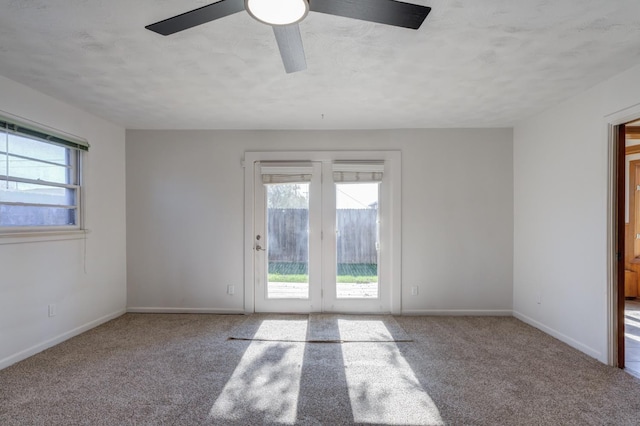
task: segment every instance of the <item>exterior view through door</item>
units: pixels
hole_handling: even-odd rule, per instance
[[[317,161],[285,161],[261,160],[253,162],[253,220],[251,225],[252,253],[253,277],[254,312],[390,312],[393,287],[391,282],[392,258],[385,248],[391,248],[391,209],[384,203],[391,201],[386,166],[384,159],[364,160],[350,160],[336,159]]]

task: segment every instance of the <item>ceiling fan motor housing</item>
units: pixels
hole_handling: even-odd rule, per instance
[[[309,11],[309,4],[307,0],[245,0],[245,8],[249,15],[260,22],[273,26],[280,25],[289,25],[297,23],[303,20],[307,15]]]

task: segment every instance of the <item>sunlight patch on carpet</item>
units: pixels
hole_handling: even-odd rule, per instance
[[[253,314],[248,316],[240,325],[230,332],[229,339],[236,340],[255,340],[272,341],[295,342],[303,342],[307,340],[308,315],[261,314]]]
[[[210,419],[236,421],[241,421],[247,424],[277,423],[284,424],[294,424],[296,420],[302,361],[304,354],[304,345],[291,343],[280,343],[256,341],[251,343],[232,376],[223,389],[209,413]]]
[[[411,367],[402,354],[397,344],[392,342],[380,342],[376,343],[342,344],[343,361],[346,366],[345,373],[354,422],[390,425],[440,425],[444,422],[436,405],[420,383]],[[348,322],[338,321],[339,333],[350,333]]]
[[[235,421],[250,424],[275,423],[284,424],[294,424],[296,419],[302,367],[305,346],[300,343],[252,341],[245,352],[234,372],[209,412],[209,419]],[[264,320],[256,332],[258,336],[274,332],[283,326],[282,321]],[[294,337],[304,337],[306,333],[306,320],[302,329],[294,320],[292,328],[295,332]],[[293,323],[288,321],[288,326]]]
[[[640,336],[637,336],[629,333],[625,333],[625,338],[639,342],[640,342]]]
[[[357,315],[335,314],[309,314],[309,341],[366,342],[408,342],[412,340],[391,315]]]
[[[329,314],[290,315],[274,314],[254,314],[249,316],[238,326],[229,333],[229,340],[241,340],[262,341],[335,343],[344,342],[409,342],[413,341],[410,337],[391,315],[363,315]]]

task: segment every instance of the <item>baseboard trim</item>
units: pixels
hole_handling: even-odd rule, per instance
[[[603,362],[602,353],[574,339],[527,316],[517,311],[513,311],[513,316],[518,319],[544,332],[578,350],[602,362]]]
[[[171,313],[178,314],[186,314],[190,313],[195,314],[245,314],[243,307],[239,309],[211,308],[183,308],[161,307],[128,307],[126,311],[129,313],[158,313],[167,314]]]
[[[510,310],[468,310],[446,309],[427,309],[423,310],[403,310],[401,314],[409,316],[414,315],[439,316],[512,316],[514,313]]]
[[[126,313],[125,310],[120,310],[99,318],[52,338],[0,360],[0,370],[1,370],[30,357],[47,349],[85,332],[102,324],[112,320]]]

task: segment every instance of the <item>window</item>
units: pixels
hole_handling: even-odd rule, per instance
[[[82,152],[87,151],[89,146],[87,142],[57,134],[36,126],[0,117],[0,233],[37,230],[80,229],[81,213],[81,168]]]

